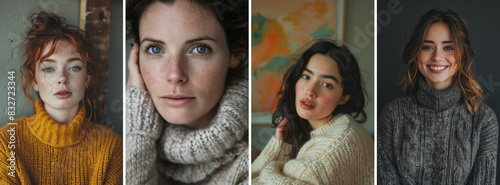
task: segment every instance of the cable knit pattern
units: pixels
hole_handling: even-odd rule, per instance
[[[418,87],[415,96],[397,98],[383,108],[378,123],[378,184],[495,184],[497,154],[498,127],[495,113],[485,103],[481,104],[475,114],[470,114],[457,85],[444,90],[435,90],[428,86],[422,77],[418,83]]]
[[[118,184],[122,184],[123,165],[122,160],[122,140],[119,135],[101,125],[90,122],[85,117],[85,106],[81,105],[77,114],[70,124],[66,125],[61,125],[55,122],[47,113],[44,108],[44,103],[39,99],[36,103],[36,114],[28,118],[24,117],[14,121],[17,125],[7,125],[0,130],[0,175],[0,184]],[[15,152],[15,168],[16,172],[14,177],[8,175],[11,170],[7,167],[11,164],[6,159],[11,158],[11,151]],[[13,127],[15,131],[14,138],[15,148],[9,146],[12,138],[10,131]]]
[[[127,184],[161,184],[172,183],[223,184],[248,184],[248,81],[247,71],[241,71],[240,75],[229,80],[218,106],[217,114],[212,120],[208,128],[196,130],[190,129],[184,126],[166,123],[155,111],[151,100],[148,94],[133,87],[127,88],[127,115],[127,123],[129,127],[127,137]],[[143,127],[137,125],[146,125],[150,131],[146,131]],[[142,105],[141,109],[134,108]]]
[[[374,147],[373,140],[365,129],[360,125],[348,114],[339,114],[334,117],[323,126],[311,132],[311,139],[300,149],[296,159],[291,159],[288,155],[291,150],[291,145],[284,142],[273,137],[266,146],[259,157],[252,163],[252,184],[329,184],[374,184]]]

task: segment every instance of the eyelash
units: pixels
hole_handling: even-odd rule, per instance
[[[452,51],[455,49],[451,46],[445,46],[443,49],[446,51]],[[431,46],[424,46],[423,45],[422,50],[432,50],[435,48]]]
[[[153,55],[155,56],[160,54],[163,53],[163,49],[161,47],[151,44],[149,46],[148,44],[145,48],[145,52],[148,54]],[[159,49],[160,51],[157,53],[153,53],[152,48],[155,47]]]
[[[67,70],[70,70],[76,72],[80,71],[82,68],[83,67],[78,66],[74,66],[72,67],[71,67]],[[50,67],[45,67],[47,68],[43,68],[42,71],[49,73],[53,72],[54,70],[54,69]]]
[[[193,49],[190,50],[190,53],[192,53],[200,55],[206,55],[212,52],[212,48],[209,46],[204,44],[201,44],[194,46]],[[199,48],[205,48],[205,52],[203,53],[196,53],[199,51],[195,51]]]
[[[322,83],[321,85],[329,89],[332,89],[333,87],[333,85],[328,83]],[[310,79],[308,75],[304,74],[303,75],[302,73],[301,78],[305,80],[309,80]]]

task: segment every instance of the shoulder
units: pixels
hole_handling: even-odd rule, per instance
[[[474,113],[473,118],[474,123],[478,123],[481,124],[482,127],[491,130],[493,129],[497,131],[495,132],[498,132],[498,122],[497,117],[494,111],[485,103],[481,103],[478,108],[476,112]]]
[[[319,150],[319,153],[337,153],[343,150],[349,150],[352,152],[371,150],[373,153],[373,141],[370,135],[363,126],[356,122],[351,116],[347,115],[348,122],[341,124],[336,125],[329,129],[325,132],[310,141],[313,146],[309,149]]]
[[[412,99],[411,97],[403,96],[404,97],[399,97],[394,99],[388,103],[384,105],[381,111],[381,115],[387,114],[391,114],[403,111],[405,108],[409,107],[412,103]]]
[[[21,129],[27,128],[27,124],[29,117],[24,117],[20,118],[5,124],[0,130],[0,136],[2,136],[2,138],[9,137],[12,131],[17,132]]]
[[[102,125],[93,122],[89,122],[85,130],[86,130],[87,137],[92,140],[97,140],[97,142],[101,142],[106,141],[114,143],[121,146],[122,144],[122,139],[120,135],[108,128]]]

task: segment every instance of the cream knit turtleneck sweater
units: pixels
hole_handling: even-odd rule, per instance
[[[248,184],[248,178],[248,97],[248,78],[245,71],[242,76],[234,77],[230,79],[219,103],[217,114],[212,120],[208,128],[196,130],[189,129],[182,125],[167,124],[156,111],[148,93],[134,87],[127,87],[127,157],[126,161],[127,169],[126,176],[127,184],[177,184],[181,183],[212,184]]]
[[[334,117],[323,126],[311,132],[311,139],[300,149],[296,158],[291,160],[288,155],[291,150],[291,145],[284,142],[273,137],[266,146],[260,155],[252,164],[252,184],[356,184],[374,184],[374,146],[373,141],[367,131],[353,119],[350,115],[344,114],[339,114]]]

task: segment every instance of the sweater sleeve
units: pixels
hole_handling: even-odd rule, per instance
[[[256,180],[264,167],[271,162],[276,161],[287,161],[290,159],[289,155],[291,151],[292,146],[289,144],[281,140],[277,139],[273,136],[268,143],[264,149],[261,153],[255,160],[252,164],[252,169],[251,167],[252,173],[251,172],[252,180],[252,185],[255,178]]]
[[[162,122],[160,117],[156,112],[150,96],[147,92],[135,87],[127,87],[126,96],[126,121],[127,125],[126,146],[126,162],[127,168],[126,176],[127,184],[158,184],[158,174],[156,166],[157,155],[156,148],[156,141],[160,136],[162,128]]]
[[[399,173],[394,152],[394,140],[393,136],[394,130],[393,126],[394,120],[391,119],[391,112],[390,107],[394,107],[389,104],[384,107],[381,112],[377,126],[377,162],[378,170],[377,168],[378,178],[378,184],[402,184],[401,180],[400,182],[401,177]]]
[[[103,184],[112,185],[119,184],[123,184],[123,151],[122,153],[123,149],[122,141],[121,137],[118,136],[113,138],[113,141],[115,141],[116,145],[114,145],[114,148],[111,154],[111,158],[109,162],[109,166],[106,172],[105,183]]]
[[[497,163],[498,132],[498,124],[495,113],[488,107],[487,107],[483,118],[481,119],[484,121],[481,129],[480,138],[480,142],[479,146],[472,170],[471,171],[468,179],[467,184],[495,184],[496,169]]]
[[[343,133],[338,133],[308,141],[314,144],[308,145],[304,145],[296,159],[292,159],[287,161],[280,160],[272,161],[263,161],[268,163],[262,169],[259,176],[253,177],[252,184],[350,184],[356,182],[358,178],[369,184],[373,184],[373,170],[369,172],[365,170],[371,163],[373,166],[373,151],[369,152],[366,149],[367,145],[360,138],[351,131]]]

